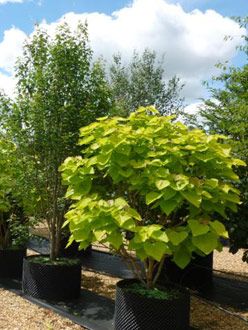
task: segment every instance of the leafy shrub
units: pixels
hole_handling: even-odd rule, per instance
[[[29,237],[29,230],[28,230],[30,223],[29,219],[25,216],[23,206],[23,201],[21,197],[21,193],[19,189],[18,178],[19,171],[18,170],[18,162],[16,158],[15,151],[16,149],[14,144],[3,137],[0,138],[0,249],[16,247],[21,247],[25,245]]]
[[[239,203],[239,192],[229,181],[239,179],[231,167],[245,164],[241,160],[232,158],[229,147],[224,136],[218,135],[207,135],[201,130],[190,130],[180,122],[173,122],[171,117],[161,117],[153,107],[139,109],[127,118],[100,118],[95,122],[81,129],[79,143],[83,148],[83,156],[67,158],[60,168],[64,182],[68,186],[66,197],[74,202],[66,216],[67,220],[64,225],[68,224],[71,232],[70,243],[74,240],[80,243],[80,248],[84,249],[90,244],[96,242],[107,244],[127,261],[136,276],[149,288],[154,287],[166,256],[171,256],[176,264],[182,268],[188,264],[193,252],[207,255],[215,249],[221,249],[219,238],[227,235],[224,225],[218,220],[226,216],[226,208],[236,210]],[[136,257],[144,263],[145,275],[141,266]]]

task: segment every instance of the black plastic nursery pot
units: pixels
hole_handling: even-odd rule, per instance
[[[80,260],[75,261],[72,265],[71,263],[61,265],[61,264],[53,265],[55,264],[46,264],[42,263],[34,262],[36,256],[31,256],[24,258],[23,263],[23,269],[22,288],[24,293],[28,295],[39,299],[52,300],[69,300],[78,298],[80,296],[81,278],[81,265]]]
[[[168,258],[165,261],[160,277],[159,282],[162,284],[167,282],[168,280],[174,283],[188,287],[192,289],[199,290],[206,290],[212,286],[213,274],[213,252],[211,254],[204,256],[195,255],[195,258],[191,260],[191,262],[183,269],[180,268],[173,262]]]
[[[178,289],[178,296],[168,300],[164,300],[146,297],[137,293],[128,291],[127,288],[133,283],[139,281],[130,279],[122,280],[117,283],[116,291],[115,310],[115,317],[114,322],[115,330],[156,330],[160,329],[173,330],[184,330],[189,329],[190,303],[190,296],[187,289]]]
[[[21,279],[22,275],[23,263],[23,259],[26,255],[26,248],[22,248],[18,249],[0,249],[0,278],[6,278]]]

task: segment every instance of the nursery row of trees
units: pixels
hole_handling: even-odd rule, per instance
[[[76,31],[71,31],[67,24],[63,24],[58,27],[55,37],[49,36],[46,31],[38,29],[33,37],[24,44],[23,53],[16,65],[16,77],[17,81],[15,99],[8,99],[5,94],[0,94],[0,130],[2,140],[8,139],[10,147],[8,151],[1,147],[1,152],[13,156],[11,150],[13,142],[16,146],[15,154],[16,160],[10,162],[8,171],[11,171],[12,178],[7,180],[16,183],[11,188],[5,185],[6,179],[5,172],[1,172],[1,191],[5,192],[1,196],[0,211],[5,212],[11,209],[10,199],[15,199],[17,204],[21,206],[31,215],[35,216],[39,220],[45,219],[48,224],[52,243],[51,254],[52,260],[58,256],[61,238],[61,229],[64,219],[64,214],[67,209],[67,204],[64,198],[65,189],[60,180],[59,166],[66,157],[76,155],[80,152],[78,144],[79,128],[93,122],[96,118],[108,115],[121,114],[125,116],[140,105],[155,104],[162,114],[176,113],[180,111],[182,100],[179,95],[181,87],[179,80],[175,77],[165,83],[162,63],[152,51],[146,50],[141,54],[134,53],[130,63],[123,65],[121,55],[115,56],[108,72],[102,60],[93,61],[93,53],[90,47],[88,38],[87,25],[79,24]],[[6,221],[2,220],[2,224],[6,227]]]
[[[0,94],[0,115],[1,153],[16,158],[3,164],[3,168],[8,167],[8,172],[14,184],[10,187],[5,186],[6,182],[3,170],[0,175],[0,212],[10,211],[11,205],[10,200],[14,198],[17,204],[25,209],[26,213],[34,216],[39,220],[47,220],[52,243],[51,254],[52,260],[58,255],[65,213],[68,209],[68,201],[64,200],[65,191],[59,171],[60,164],[69,156],[79,155],[81,151],[78,141],[80,128],[91,123],[98,117],[120,115],[125,117],[140,106],[154,105],[162,115],[181,114],[183,101],[179,94],[183,86],[175,76],[166,83],[164,79],[163,59],[158,59],[155,52],[146,50],[141,54],[135,53],[129,63],[124,63],[120,55],[115,55],[109,68],[101,59],[93,61],[93,54],[88,38],[87,25],[80,24],[76,32],[72,32],[67,24],[59,26],[54,37],[50,37],[45,31],[38,29],[33,37],[25,43],[22,57],[17,61],[16,74],[17,83],[15,99],[9,99],[5,94]],[[247,131],[247,124],[244,119],[247,113],[247,86],[248,68],[246,64],[243,68],[231,68],[223,73],[218,79],[225,84],[223,88],[211,90],[212,97],[201,111],[201,116],[206,120],[203,128],[215,133],[221,133],[232,137],[236,155],[247,162],[248,158]],[[248,205],[247,188],[247,167],[236,169],[242,181],[237,185],[242,193],[243,203],[235,217],[231,212],[227,223],[232,238],[238,248],[246,246],[248,227],[245,217]],[[82,193],[88,189],[86,183],[80,187]]]

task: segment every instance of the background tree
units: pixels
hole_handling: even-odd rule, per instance
[[[231,138],[235,153],[248,164],[248,79],[248,63],[240,67],[231,67],[219,66],[223,69],[222,74],[214,78],[222,87],[218,88],[210,88],[211,95],[211,99],[205,101],[205,106],[200,110],[200,115],[203,119],[204,127],[208,129],[211,133],[215,132],[227,135]],[[241,192],[242,205],[241,203],[236,214],[231,213],[226,224],[229,230],[229,234],[231,243],[231,251],[236,253],[239,248],[248,248],[248,223],[247,219],[248,209],[248,167],[243,167],[236,170],[240,178],[240,183],[237,185]],[[242,47],[247,60],[248,52],[248,38],[244,36],[245,42]],[[242,259],[248,261],[247,252]],[[240,23],[246,23],[247,19],[242,20],[238,19]]]
[[[17,63],[16,70],[17,86],[16,103],[2,102],[2,111],[4,115],[4,129],[16,142],[20,155],[23,160],[23,170],[26,166],[26,181],[28,185],[28,193],[34,197],[34,211],[36,216],[47,221],[50,233],[51,245],[51,259],[57,258],[59,252],[61,236],[61,228],[64,218],[66,207],[63,197],[66,189],[62,186],[58,168],[65,158],[78,153],[77,141],[80,127],[88,124],[96,118],[106,115],[111,108],[110,97],[110,92],[104,76],[104,69],[100,61],[92,64],[92,51],[88,42],[87,25],[79,24],[76,31],[71,31],[67,24],[62,24],[57,29],[54,37],[49,36],[47,32],[38,28],[32,38],[25,43],[22,56]]]
[[[154,105],[162,115],[168,115],[178,113],[182,106],[182,99],[180,96],[180,92],[183,86],[180,83],[179,78],[175,77],[165,82],[165,73],[163,67],[163,59],[158,59],[156,53],[147,49],[140,55],[135,51],[132,58],[128,64],[123,64],[123,62],[120,54],[114,56],[112,65],[110,67],[110,84],[116,106],[116,113],[125,115],[136,110],[140,106],[145,106]]]

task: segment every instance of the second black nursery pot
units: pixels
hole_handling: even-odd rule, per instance
[[[39,263],[35,261],[35,255],[30,257],[24,258],[23,265],[23,277],[22,284],[23,292],[28,295],[39,299],[52,300],[66,300],[75,299],[80,296],[81,278],[81,264],[79,260],[75,260],[75,262],[66,264],[49,264]]]

